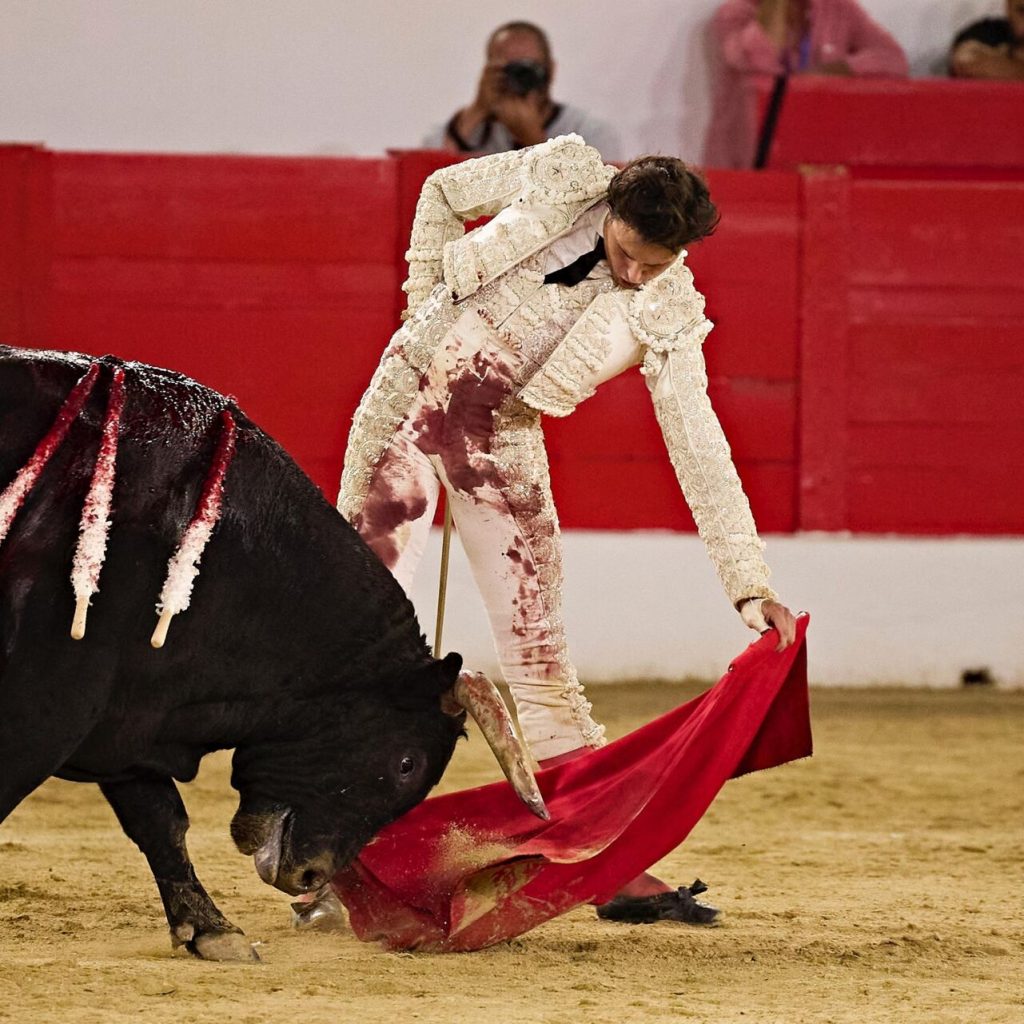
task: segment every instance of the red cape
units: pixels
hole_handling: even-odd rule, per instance
[[[678,846],[701,817],[727,779],[809,755],[812,749],[806,676],[806,616],[799,617],[796,644],[776,654],[777,634],[772,630],[737,657],[719,682],[705,693],[622,738],[573,761],[537,773],[537,779],[552,818],[547,823],[535,817],[522,805],[507,782],[501,782],[429,799],[386,828],[332,884],[348,911],[353,932],[362,940],[379,940],[391,949],[418,949],[438,952],[475,950],[513,937],[582,903],[606,902],[623,885]]]

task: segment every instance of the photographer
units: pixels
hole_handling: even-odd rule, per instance
[[[473,101],[455,113],[447,123],[431,132],[424,141],[424,146],[477,155],[504,152],[540,143],[550,138],[569,133],[579,134],[602,153],[607,161],[619,157],[617,141],[608,126],[577,108],[553,101],[549,93],[555,68],[546,34],[530,22],[516,21],[501,26],[488,37],[486,59]]]

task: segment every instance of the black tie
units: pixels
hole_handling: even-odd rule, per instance
[[[544,278],[544,284],[556,283],[570,286],[574,286],[585,279],[599,261],[606,258],[605,247],[603,238],[599,237],[595,248],[591,251],[585,253],[567,266],[549,273]]]

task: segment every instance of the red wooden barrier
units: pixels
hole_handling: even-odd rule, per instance
[[[0,337],[12,345],[41,346],[48,340],[49,281],[52,239],[52,154],[40,147],[26,146],[0,146]]]
[[[847,176],[842,169],[835,171],[813,170],[803,179],[804,215],[802,275],[802,340],[800,491],[802,528],[813,530],[841,530],[848,526],[847,473],[848,364],[847,353],[848,297],[841,283],[849,279],[848,264],[852,249],[849,233],[849,189]]]
[[[189,373],[214,387],[237,395],[247,412],[275,435],[332,498],[336,491],[348,421],[393,327],[393,296],[397,285],[395,197],[395,169],[390,161],[86,154],[54,153],[54,235],[50,328],[51,345],[145,360]]]
[[[762,530],[814,529],[920,533],[1024,533],[1024,290],[1018,270],[1024,246],[1024,184],[876,181],[827,170],[803,173],[716,172],[708,177],[724,219],[716,237],[694,247],[688,258],[716,326],[705,347],[712,394]],[[386,161],[49,153],[32,147],[0,147],[0,340],[140,358],[180,370],[236,395],[243,406],[282,442],[333,499],[349,419],[396,322],[408,225],[422,178],[448,156],[401,153]],[[639,373],[610,382],[569,419],[547,421],[557,502],[565,527],[691,529]]]
[[[927,534],[1024,532],[1024,288],[1018,267],[1024,247],[1024,184],[883,181],[852,178],[841,170],[809,172],[804,179],[806,213],[803,288],[801,455],[801,527],[808,529]]]
[[[798,76],[790,79],[767,165],[778,170],[795,170],[804,164],[843,164],[856,176],[1024,180],[1024,131],[1020,130],[1021,89],[1018,83],[936,79],[908,80]],[[762,117],[771,88],[771,78],[752,83]]]
[[[1020,272],[1024,241],[1024,184],[998,186],[948,182],[892,182],[854,179],[849,186],[849,236],[852,240],[848,284],[847,378],[849,391],[847,448],[848,528],[858,531],[1024,533],[1024,279]]]

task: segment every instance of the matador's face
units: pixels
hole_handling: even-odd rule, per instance
[[[674,263],[678,254],[658,244],[650,242],[625,222],[610,214],[605,221],[604,237],[607,260],[614,279],[622,287],[635,289],[657,277]]]

